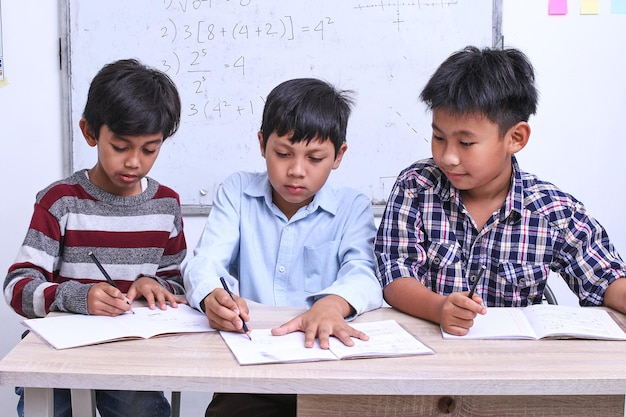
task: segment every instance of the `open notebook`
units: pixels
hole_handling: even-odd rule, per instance
[[[209,325],[206,316],[202,313],[184,304],[179,304],[177,308],[169,307],[165,310],[156,309],[152,310],[147,307],[138,307],[133,309],[136,314],[126,313],[115,317],[73,314],[65,314],[25,320],[22,323],[50,345],[58,349],[63,349],[95,344],[120,340],[148,338],[168,334],[191,333],[215,331]]]
[[[381,357],[388,357],[430,354],[435,353],[407,331],[394,320],[372,322],[350,323],[351,326],[366,333],[369,337],[368,341],[353,339],[356,345],[349,347],[334,337],[330,337],[330,349],[320,349],[317,339],[313,348],[304,348],[304,333],[296,332],[281,336],[272,336],[271,329],[252,329],[250,341],[243,333],[219,332],[236,358],[240,365],[317,361]]]
[[[488,307],[486,315],[478,315],[475,319],[473,325],[465,336],[455,336],[442,331],[443,337],[447,339],[520,339],[569,338],[611,340],[626,340],[626,334],[619,323],[614,319],[610,311],[593,307],[576,307],[542,304],[522,308],[504,307]]]

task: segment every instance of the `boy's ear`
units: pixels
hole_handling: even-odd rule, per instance
[[[333,165],[332,169],[336,169],[339,167],[343,157],[348,147],[346,143],[342,144],[338,152]]]
[[[258,137],[261,153],[262,156],[265,157],[265,148],[264,143],[263,134],[260,130],[257,135]]]
[[[508,134],[510,137],[510,153],[514,154],[520,151],[525,147],[528,142],[530,136],[531,130],[530,125],[526,122],[519,122],[510,129]]]
[[[79,122],[79,126],[82,133],[86,141],[90,147],[94,147],[98,144],[95,134],[92,129],[84,118],[81,118]]]

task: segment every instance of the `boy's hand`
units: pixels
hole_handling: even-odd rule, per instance
[[[148,304],[150,309],[155,309],[157,303],[160,309],[166,310],[168,302],[172,308],[178,307],[178,303],[187,304],[185,299],[175,295],[162,286],[159,282],[152,278],[148,277],[140,277],[131,286],[128,291],[127,296],[131,302],[138,297],[143,296]]]
[[[131,310],[131,304],[127,297],[118,289],[107,283],[102,282],[91,286],[87,294],[87,310],[90,315],[115,316],[120,315]]]
[[[344,317],[351,313],[352,307],[341,297],[334,295],[329,295],[316,302],[309,310],[277,328],[271,330],[274,336],[279,336],[297,331],[301,331],[305,333],[305,347],[310,348],[314,346],[316,336],[319,340],[319,344],[322,349],[329,349],[329,336],[334,336],[347,346],[353,346],[354,342],[350,337],[355,337],[362,340],[368,340],[369,338],[366,334],[351,327],[345,322]]]
[[[233,293],[234,301],[225,289],[219,288],[215,288],[203,301],[206,315],[212,328],[219,330],[235,331],[239,332],[243,331],[243,324],[242,319],[249,322],[249,310],[246,301]]]
[[[467,334],[472,325],[477,314],[486,314],[487,310],[482,304],[482,300],[478,295],[474,295],[472,299],[468,298],[469,291],[462,293],[453,293],[448,296],[444,302],[441,309],[441,315],[440,324],[442,329],[448,333],[461,336]]]

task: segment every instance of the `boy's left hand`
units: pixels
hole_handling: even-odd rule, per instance
[[[162,286],[159,282],[152,278],[146,276],[139,278],[132,284],[127,293],[127,297],[131,302],[142,295],[146,300],[150,309],[155,309],[157,303],[160,309],[166,310],[168,302],[172,308],[178,307],[178,303],[187,304],[185,299],[175,295]]]
[[[369,338],[366,334],[351,327],[345,322],[344,317],[352,313],[352,307],[341,297],[334,295],[328,295],[314,303],[309,310],[277,328],[271,330],[274,336],[279,336],[297,331],[301,331],[305,333],[305,347],[310,348],[314,346],[315,339],[318,338],[321,349],[329,349],[329,336],[334,336],[347,346],[354,346],[354,341],[350,338],[355,337],[362,340],[368,340]]]

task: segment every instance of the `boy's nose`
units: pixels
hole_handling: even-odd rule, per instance
[[[294,159],[292,163],[289,165],[288,176],[301,177],[304,175],[304,170],[303,163],[302,161],[298,159]]]
[[[125,167],[130,168],[137,168],[139,165],[139,155],[136,153],[131,153],[125,160]]]
[[[449,147],[446,147],[442,154],[442,158],[443,163],[449,166],[454,166],[459,165],[460,161],[458,154],[453,147],[447,146]]]

